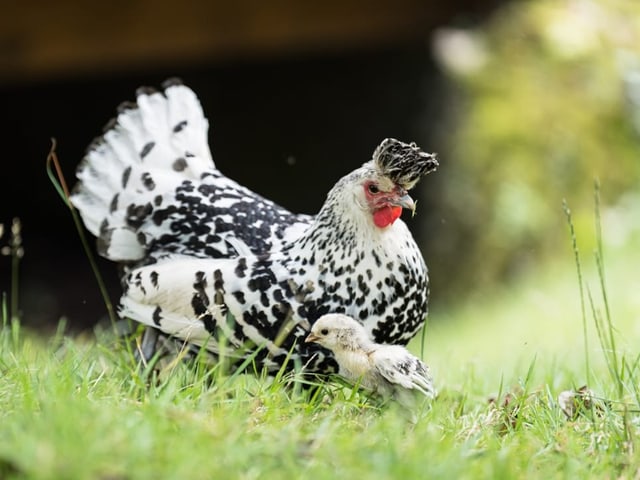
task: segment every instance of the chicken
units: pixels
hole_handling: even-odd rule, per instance
[[[427,312],[428,280],[426,264],[406,225],[399,218],[403,208],[416,209],[408,192],[422,176],[437,168],[436,156],[422,152],[417,146],[386,138],[375,150],[372,159],[337,182],[316,217],[293,214],[222,175],[215,167],[207,144],[208,125],[194,92],[174,80],[166,84],[162,93],[147,89],[139,90],[136,104],[125,104],[103,134],[92,144],[78,170],[78,181],[72,199],[88,229],[97,237],[98,253],[124,266],[123,289],[119,314],[216,354],[224,342],[224,350],[240,360],[254,354],[256,363],[274,372],[287,362],[303,364],[314,372],[336,371],[336,361],[323,350],[302,342],[312,324],[325,313],[345,313],[360,320],[368,334],[380,342],[406,344],[422,326]]]
[[[333,353],[339,366],[339,374],[349,381],[386,399],[393,399],[412,414],[413,419],[424,400],[434,398],[436,394],[429,368],[418,358],[401,346],[376,344],[371,340],[363,326],[350,317],[342,314],[326,314],[316,321],[305,341],[319,344]]]

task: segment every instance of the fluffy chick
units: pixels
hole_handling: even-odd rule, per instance
[[[414,422],[416,409],[424,403],[425,398],[432,399],[436,394],[429,368],[418,358],[401,346],[378,344],[371,340],[364,327],[351,317],[341,314],[326,314],[316,321],[305,341],[319,344],[333,353],[339,366],[339,374],[349,381],[385,398],[394,400],[411,411]]]

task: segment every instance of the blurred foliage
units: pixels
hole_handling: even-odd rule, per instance
[[[635,207],[635,218],[623,215],[620,235],[636,234],[640,220],[640,202],[633,192],[638,190],[640,175],[640,2],[625,0],[545,0],[509,3],[477,30],[446,29],[434,36],[435,55],[454,83],[452,117],[442,129],[446,150],[441,152],[441,222],[428,257],[433,273],[444,276],[441,296],[469,287],[493,284],[497,280],[510,281],[550,258],[571,261],[570,244],[561,204],[565,197],[573,211],[579,238],[592,238],[594,178],[601,181],[604,205]]]

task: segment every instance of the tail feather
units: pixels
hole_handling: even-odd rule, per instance
[[[143,259],[145,252],[144,237],[137,234],[135,222],[135,210],[146,208],[166,192],[171,192],[186,179],[199,179],[204,172],[210,172],[215,168],[208,145],[208,124],[196,95],[186,86],[172,82],[167,84],[163,93],[139,88],[136,103],[122,105],[116,118],[106,129],[105,133],[91,145],[77,171],[78,182],[70,200],[79,211],[87,228],[97,237],[100,253],[110,259],[117,261],[133,261]]]

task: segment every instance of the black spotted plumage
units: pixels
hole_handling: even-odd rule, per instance
[[[119,310],[120,314],[217,354],[222,338],[238,358],[254,353],[257,362],[273,371],[289,358],[313,371],[327,371],[336,368],[329,352],[303,343],[304,338],[313,323],[325,313],[343,313],[358,319],[376,342],[405,345],[421,327],[427,312],[428,276],[422,256],[405,224],[398,218],[400,209],[415,207],[407,192],[421,177],[438,167],[434,156],[421,151],[417,146],[386,138],[375,150],[372,159],[337,182],[316,217],[294,214],[225,177],[214,165],[207,143],[208,124],[194,92],[172,80],[162,91],[139,90],[136,104],[127,104],[102,137],[93,142],[78,170],[78,183],[71,198],[89,230],[97,237],[99,254],[124,266],[123,293]]]
[[[434,160],[432,155],[422,152],[418,146],[413,142],[408,144],[391,139],[385,139],[376,149],[374,153],[374,157],[376,164],[383,174],[387,176],[395,183],[400,185],[407,190],[410,190],[422,176],[436,169],[438,165]]]

